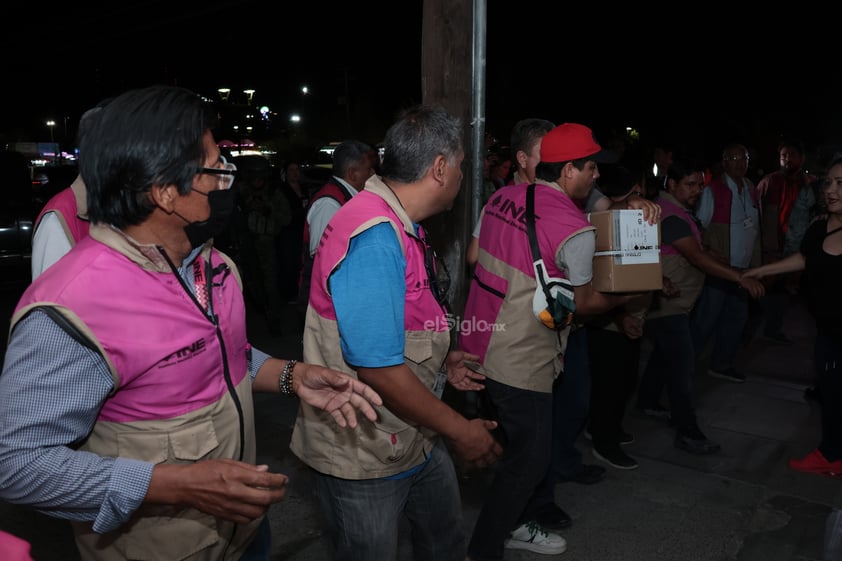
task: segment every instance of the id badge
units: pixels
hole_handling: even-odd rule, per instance
[[[440,398],[442,397],[445,386],[447,379],[446,366],[442,365],[438,372],[436,380],[432,390],[435,395]]]
[[[753,220],[749,217],[748,217],[744,219],[743,223],[744,229],[750,229],[754,227]]]

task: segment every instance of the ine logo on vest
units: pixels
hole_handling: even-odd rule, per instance
[[[504,198],[501,194],[491,199],[489,214],[494,217],[503,220],[511,225],[517,224],[525,229],[526,221],[526,210],[525,206],[518,206],[512,199]],[[536,220],[541,218],[536,213]]]
[[[164,368],[175,365],[190,359],[206,351],[206,341],[202,338],[189,345],[177,350],[166,357],[159,364],[158,368]]]

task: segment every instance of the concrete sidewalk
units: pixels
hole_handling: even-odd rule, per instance
[[[564,483],[556,488],[557,502],[574,517],[573,526],[561,532],[568,542],[567,553],[554,557],[571,561],[808,561],[823,560],[827,524],[836,520],[835,509],[842,509],[842,486],[838,480],[794,472],[787,468],[786,459],[802,456],[814,448],[819,440],[819,407],[805,400],[802,389],[812,383],[812,321],[800,303],[789,308],[786,331],[796,340],[792,346],[777,346],[759,338],[742,350],[739,365],[749,376],[744,384],[736,384],[706,376],[702,358],[696,380],[698,414],[704,432],[723,447],[716,455],[695,457],[672,447],[673,430],[658,421],[629,415],[625,429],[637,439],[625,449],[640,462],[639,470],[621,471],[609,467],[607,479],[592,486]],[[308,470],[287,450],[296,411],[296,400],[262,395],[257,396],[258,460],[291,477],[287,499],[270,510],[275,561],[329,561],[330,547],[320,529],[317,508],[311,496]],[[76,561],[78,557],[66,524],[20,508],[0,504],[0,528],[31,540],[36,561]],[[292,319],[281,337],[271,338],[252,312],[252,342],[260,348],[285,357],[300,355],[300,330]],[[464,476],[462,488],[466,531],[470,531],[482,503],[487,478],[481,473]],[[506,561],[547,559],[551,557],[518,551],[506,551]],[[594,463],[587,440],[580,440],[586,463]],[[411,552],[405,547],[401,559],[411,560]]]

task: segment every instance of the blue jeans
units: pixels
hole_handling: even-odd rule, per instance
[[[334,550],[333,561],[397,561],[400,523],[405,516],[411,525],[413,556],[414,561],[463,561],[465,556],[465,542],[460,491],[454,466],[448,451],[441,440],[432,449],[429,460],[420,471],[401,479],[346,480],[314,472],[315,491],[326,527],[331,537]]]
[[[697,423],[692,394],[695,369],[695,357],[689,317],[685,313],[671,316],[648,319],[644,327],[644,335],[652,342],[652,348],[638,388],[638,406],[642,409],[654,407],[659,401],[663,388],[667,389],[672,419],[679,433],[697,428]]]
[[[555,476],[555,481],[568,479],[577,475],[583,468],[582,453],[576,446],[576,442],[585,425],[589,414],[590,400],[590,370],[588,348],[587,329],[582,327],[571,332],[564,358],[563,371],[555,381],[553,388],[553,401],[552,470]]]
[[[468,554],[475,561],[498,561],[503,558],[504,542],[517,525],[534,518],[534,510],[546,503],[547,499],[536,494],[536,489],[545,478],[549,468],[552,432],[552,394],[526,390],[485,379],[486,390],[496,409],[497,417],[506,439],[503,455],[495,466],[494,479],[488,490],[468,547]]]
[[[697,355],[701,355],[712,335],[716,338],[708,367],[714,370],[733,368],[736,356],[742,341],[743,334],[748,318],[748,294],[735,283],[716,278],[709,277],[691,315],[691,333]]]

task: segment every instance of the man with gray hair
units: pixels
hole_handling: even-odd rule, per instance
[[[312,197],[308,206],[303,235],[303,261],[298,300],[299,310],[304,314],[309,299],[310,277],[313,264],[313,257],[318,247],[322,234],[333,215],[347,202],[361,190],[369,177],[374,174],[374,164],[371,146],[358,140],[351,139],[343,142],[336,147],[332,155],[332,177]]]
[[[305,360],[347,372],[374,387],[384,399],[376,422],[362,421],[353,431],[338,431],[326,425],[323,412],[302,403],[292,436],[291,450],[311,468],[322,513],[333,544],[335,561],[395,561],[398,557],[398,535],[404,516],[412,526],[414,558],[432,561],[464,561],[465,545],[458,479],[444,440],[449,441],[451,451],[468,466],[486,467],[495,461],[502,450],[490,432],[497,424],[492,421],[465,418],[440,398],[447,381],[460,390],[480,390],[483,377],[469,370],[463,361],[478,358],[451,348],[450,321],[444,288],[436,281],[434,256],[420,222],[450,208],[460,188],[464,155],[460,121],[439,108],[420,106],[408,110],[386,133],[382,175],[369,178],[363,190],[337,211],[324,233],[315,256],[303,344]]]

